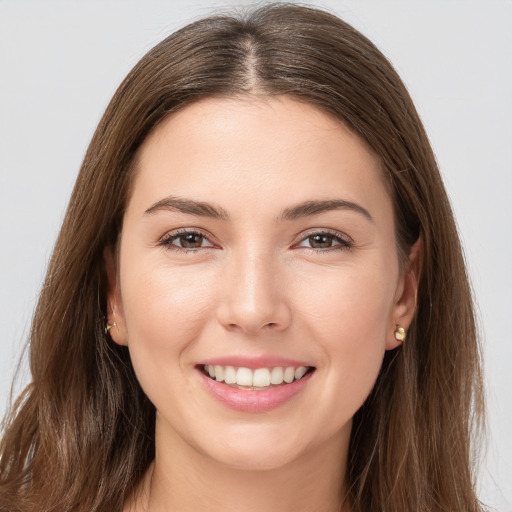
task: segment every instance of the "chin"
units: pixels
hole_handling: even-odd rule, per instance
[[[276,450],[270,445],[264,449],[259,445],[254,447],[250,446],[245,449],[232,449],[227,452],[210,454],[211,458],[230,469],[235,469],[243,471],[267,471],[278,470],[292,463],[302,455],[302,450],[293,449],[287,450]]]
[[[266,427],[254,425],[241,425],[236,428],[236,432],[232,431],[227,434],[210,437],[208,444],[204,443],[202,451],[212,460],[228,468],[250,471],[268,471],[277,470],[301,461],[315,453],[321,453],[323,446],[331,445],[333,438],[329,436],[324,437],[318,434],[312,436],[310,431],[302,429],[292,430],[288,428],[267,425]]]

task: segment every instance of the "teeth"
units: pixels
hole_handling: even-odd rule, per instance
[[[307,372],[307,368],[305,367],[300,367],[295,370],[294,375],[295,379],[298,380],[302,378],[305,374]]]
[[[282,384],[283,380],[283,368],[281,367],[276,367],[272,369],[271,376],[271,384],[277,385]]]
[[[225,367],[224,376],[224,382],[227,384],[235,384],[237,381],[237,377],[235,368],[232,366],[227,366]]]
[[[220,382],[224,381],[224,371],[222,366],[216,365],[215,367],[214,365],[215,373],[215,379]]]
[[[234,366],[204,365],[204,371],[212,378],[219,382],[224,382],[229,385],[256,388],[267,388],[271,385],[280,385],[284,383],[291,383],[295,380],[301,379],[308,372],[308,367],[304,366],[296,367],[285,367],[259,368],[254,370],[244,367],[235,368]]]
[[[271,377],[269,369],[265,368],[255,369],[253,376],[253,386],[258,387],[268,387],[271,383]]]
[[[292,383],[295,377],[295,369],[292,367],[287,367],[285,371],[284,372],[284,376],[283,378],[286,383]]]
[[[241,367],[242,368],[238,368],[236,376],[236,382],[238,385],[245,386],[253,386],[253,375],[251,370],[247,368]]]

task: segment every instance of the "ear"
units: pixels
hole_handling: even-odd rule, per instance
[[[107,318],[106,323],[112,326],[108,331],[108,333],[114,342],[120,345],[127,346],[127,339],[123,308],[115,255],[111,246],[104,249],[104,261],[107,280]]]
[[[398,325],[407,332],[414,316],[416,308],[417,294],[422,265],[423,251],[423,245],[421,235],[410,249],[408,259],[399,279],[390,318],[386,340],[386,350],[393,349],[400,345],[404,340],[398,339],[394,336]]]

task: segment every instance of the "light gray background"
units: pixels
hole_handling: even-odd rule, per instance
[[[370,37],[394,63],[410,90],[431,138],[457,216],[478,303],[484,336],[483,353],[485,361],[489,416],[489,437],[486,462],[482,463],[480,496],[499,511],[512,511],[512,342],[509,323],[512,306],[512,1],[503,0],[466,1],[462,0],[392,0],[326,1],[310,3],[331,9]],[[182,24],[210,13],[214,8],[252,3],[193,0],[168,1],[47,1],[0,0],[0,416],[7,406],[11,380],[29,328],[30,319],[44,272],[80,163],[94,129],[115,88],[138,59],[156,43]],[[27,382],[27,369],[24,363],[17,391]]]

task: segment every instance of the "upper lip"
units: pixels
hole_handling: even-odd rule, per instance
[[[242,367],[251,369],[281,367],[293,367],[297,368],[303,366],[308,367],[313,366],[304,362],[282,357],[266,355],[256,357],[240,356],[227,356],[211,358],[203,360],[198,363],[198,366],[211,365]]]

